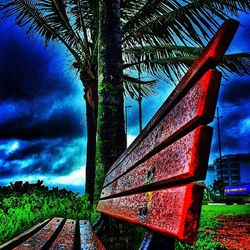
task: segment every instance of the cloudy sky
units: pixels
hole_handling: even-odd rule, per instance
[[[0,24],[0,167],[0,185],[7,185],[10,181],[21,180],[27,180],[31,182],[41,179],[49,186],[62,186],[83,193],[84,187],[86,143],[85,112],[82,87],[80,82],[70,68],[70,58],[64,49],[56,44],[45,48],[39,39],[35,41],[29,40],[21,29],[14,25],[12,19]],[[232,77],[230,81],[223,81],[219,99],[220,115],[224,117],[221,120],[221,137],[223,154],[240,153],[250,152],[250,102],[250,77]],[[159,82],[156,89],[157,95],[143,100],[143,120],[144,126],[173,89],[169,84]],[[250,17],[241,14],[240,20],[242,24],[229,52],[250,52]],[[137,103],[127,98],[125,103],[132,106],[128,113],[128,141],[133,140],[138,133],[138,110]],[[217,133],[215,128],[210,159],[210,163],[218,156]],[[217,127],[214,121],[211,125]]]

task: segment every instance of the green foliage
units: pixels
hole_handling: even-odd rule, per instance
[[[35,184],[30,184],[27,182],[23,183],[20,181],[5,187],[0,186],[0,244],[8,240],[30,228],[36,224],[43,221],[48,218],[57,217],[62,217],[72,219],[89,219],[90,215],[90,204],[88,200],[88,196],[86,195],[81,196],[65,189],[58,189],[57,187],[50,190],[46,186],[42,185],[43,181],[39,181]]]
[[[224,195],[225,185],[223,179],[217,179],[219,180],[215,180],[213,184],[212,188],[214,192],[214,193],[219,192],[219,193],[222,197]]]

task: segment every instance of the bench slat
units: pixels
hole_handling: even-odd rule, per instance
[[[189,181],[205,179],[212,137],[212,127],[201,126],[199,127],[153,156],[126,174],[122,176],[117,180],[113,182],[102,190],[101,198],[106,198],[109,196],[120,195],[126,191],[126,193],[140,189],[141,190],[148,186],[156,185],[156,184],[160,185],[181,180],[182,181],[189,180]]]
[[[46,220],[42,222],[37,224],[23,233],[19,235],[7,242],[1,245],[0,246],[0,250],[7,250],[12,249],[19,245],[19,244],[23,242],[31,236],[33,235],[41,229],[45,225],[51,220],[49,219]]]
[[[66,249],[68,250],[73,249],[74,245],[74,239],[76,228],[76,222],[77,221],[68,219],[65,223],[60,233],[55,240],[50,248],[50,250],[62,249]]]
[[[194,243],[196,239],[196,234],[199,220],[203,190],[204,187],[200,185],[191,183],[186,185],[157,190],[155,191],[119,197],[111,199],[100,200],[98,204],[97,210],[107,215],[133,223],[145,226],[150,229],[175,238],[183,240],[189,243]]]
[[[15,248],[13,249],[20,250],[31,250],[29,249],[35,250],[39,250],[46,246],[47,243],[50,238],[54,235],[57,230],[61,230],[59,228],[62,223],[63,223],[63,219],[61,218],[53,218],[52,220],[39,231],[24,242]]]
[[[144,160],[155,153],[168,144],[193,127],[205,120],[211,120],[213,119],[218,93],[221,74],[216,70],[209,70],[189,91],[173,108],[170,112],[168,112],[156,126],[152,130],[127,156],[113,171],[107,174],[104,184],[104,187],[112,182],[131,168],[136,166],[134,164],[139,164]]]
[[[110,173],[119,164],[152,129],[152,128],[158,124],[164,114],[172,107],[174,103],[178,102],[178,99],[188,91],[200,78],[209,68],[214,68],[221,61],[237,30],[239,26],[239,22],[235,20],[226,20],[223,24],[219,30],[214,36],[201,54],[197,59],[192,65],[178,85],[147,125],[139,135],[133,142],[125,152],[121,155],[111,167],[109,171]]]
[[[81,220],[79,224],[80,228],[80,241],[81,249],[84,250],[104,250],[106,249],[102,243],[94,232],[90,223],[86,220]]]

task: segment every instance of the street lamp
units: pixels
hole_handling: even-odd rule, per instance
[[[138,63],[139,63],[137,68],[138,70],[138,76],[139,84],[138,93],[138,97],[137,102],[138,100],[139,121],[139,132],[143,131],[142,130],[142,100],[141,85],[141,71],[140,58],[138,58]]]
[[[126,138],[127,138],[128,124],[128,108],[132,108],[132,106],[128,105],[126,105],[125,108],[125,128]]]
[[[223,176],[222,161],[222,154],[221,143],[220,128],[220,119],[224,116],[219,116],[219,109],[217,106],[217,114],[215,118],[217,119],[217,123],[218,135],[218,139],[219,155],[219,164],[221,172],[221,179],[223,182]]]

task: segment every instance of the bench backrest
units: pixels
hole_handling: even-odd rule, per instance
[[[106,177],[97,209],[106,215],[145,226],[154,231],[183,240],[189,243],[195,243],[200,213],[204,186],[192,182],[205,179],[207,168],[212,136],[212,128],[205,125],[213,120],[221,78],[221,74],[215,68],[222,59],[238,27],[239,23],[233,20],[227,20],[188,71],[172,93],[139,135],[129,147],[117,160],[111,167]]]

